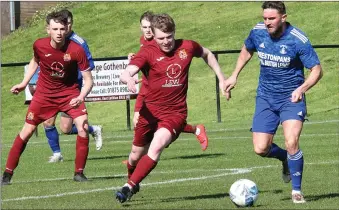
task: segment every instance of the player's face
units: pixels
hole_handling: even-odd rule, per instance
[[[148,40],[154,39],[153,38],[153,34],[151,28],[151,23],[147,20],[143,19],[141,22],[140,26],[143,36]]]
[[[160,30],[156,28],[154,30],[154,38],[157,43],[162,51],[167,52],[171,52],[169,51],[173,50],[175,43],[174,36],[174,32],[169,33],[165,33]]]
[[[52,41],[58,44],[64,42],[67,31],[67,26],[64,25],[60,23],[55,22],[52,18],[52,20],[50,20],[50,23],[47,28],[48,33],[51,37]]]
[[[285,14],[281,14],[275,9],[264,9],[263,11],[263,15],[264,23],[266,27],[269,34],[275,36],[275,35],[279,35],[282,31],[283,25],[285,23],[287,15]]]

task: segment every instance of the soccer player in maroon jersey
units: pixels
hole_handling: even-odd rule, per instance
[[[20,157],[34,131],[39,124],[55,115],[59,112],[64,112],[73,118],[79,132],[77,136],[76,143],[75,171],[73,179],[78,182],[87,181],[86,177],[83,173],[86,164],[88,153],[88,122],[87,111],[84,103],[84,99],[93,86],[93,82],[89,64],[85,52],[81,46],[66,38],[67,30],[67,18],[59,12],[52,12],[46,16],[48,37],[36,40],[33,47],[35,61],[30,65],[35,65],[35,68],[28,72],[21,83],[13,86],[10,91],[15,95],[25,89],[29,81],[35,72],[37,66],[40,65],[40,72],[35,94],[31,102],[27,112],[24,127],[16,137],[8,155],[6,166],[2,179],[2,185],[10,184],[13,173],[19,162]],[[79,92],[77,80],[79,68],[85,81],[85,85]]]
[[[120,80],[127,85],[131,92],[136,92],[135,84],[139,82],[132,77],[141,70],[145,76],[149,84],[140,113],[139,120],[136,126],[132,148],[129,158],[128,171],[128,181],[120,190],[116,192],[116,199],[122,203],[130,199],[132,195],[139,191],[139,183],[156,167],[163,149],[178,138],[186,122],[187,114],[187,105],[186,100],[188,85],[188,72],[193,57],[200,57],[213,69],[219,80],[219,86],[226,98],[229,99],[229,93],[224,92],[224,82],[225,78],[215,57],[211,51],[203,47],[196,42],[191,40],[174,40],[175,24],[172,18],[166,14],[161,14],[152,16],[151,27],[156,45],[151,45],[143,46],[140,50],[130,62],[125,71],[121,75]]]
[[[150,22],[153,15],[153,13],[149,11],[147,11],[141,16],[140,21],[140,27],[142,32],[142,36],[140,38],[140,46],[155,45],[156,45],[156,43],[153,38],[153,34],[151,28],[151,22]],[[201,148],[204,152],[207,149],[208,145],[208,138],[206,132],[204,124],[192,125],[186,123],[182,132],[195,134],[196,137],[201,146]],[[144,75],[142,75],[142,83],[136,100],[133,121],[134,127],[136,127],[136,123],[138,122],[139,114],[140,116],[139,112],[142,106],[144,99],[145,95],[145,91],[147,91],[148,82]],[[132,59],[134,57],[134,53],[130,53],[128,56],[129,59]]]

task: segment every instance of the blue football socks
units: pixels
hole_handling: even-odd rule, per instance
[[[60,153],[59,139],[59,135],[57,130],[55,126],[49,126],[51,127],[46,127],[44,128],[46,136],[48,140],[49,145],[53,153]]]
[[[78,134],[78,132],[77,128],[75,124],[72,124],[72,127],[69,133],[68,132],[69,135],[74,134]]]
[[[296,191],[301,191],[301,187],[303,168],[304,161],[303,156],[303,154],[301,150],[299,150],[294,154],[292,155],[288,154],[288,164],[291,176],[292,182],[292,189]]]
[[[275,158],[280,160],[281,161],[285,161],[287,158],[287,151],[283,149],[276,145],[277,144],[272,143],[272,144],[269,150],[265,156],[266,157],[271,158]]]
[[[78,134],[78,131],[75,124],[73,124],[72,127],[71,131],[68,133],[69,135],[74,134]],[[91,135],[94,131],[94,130],[92,126],[90,124],[88,127],[88,131]]]
[[[88,128],[89,135],[90,133],[91,135],[94,131],[93,126],[89,125]]]

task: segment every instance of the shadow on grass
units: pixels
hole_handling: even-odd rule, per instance
[[[219,193],[217,194],[201,195],[195,196],[177,197],[168,198],[164,199],[159,199],[161,203],[162,202],[173,202],[185,200],[192,200],[211,199],[229,199],[229,193]],[[147,200],[149,199],[145,199],[143,196],[140,198],[138,198],[134,200],[132,198],[132,200],[128,202],[123,204],[122,206],[126,208],[137,205],[140,205],[138,206],[145,204],[149,205],[151,203],[158,203],[158,200],[153,199]],[[254,207],[262,207],[262,205],[256,205],[255,203]],[[229,202],[232,202],[230,199]]]
[[[279,194],[283,192],[283,190],[271,190],[263,191],[259,190],[259,194],[264,193],[268,193],[273,194],[271,193],[275,194]]]
[[[97,180],[109,180],[118,179],[125,178],[127,177],[127,173],[126,175],[119,175],[105,176],[89,177],[87,178],[92,181]]]
[[[223,156],[226,154],[224,153],[217,153],[213,154],[205,154],[193,155],[177,156],[179,157],[165,158],[168,159],[191,159],[206,158],[213,158],[221,156]]]
[[[229,194],[227,193],[221,193],[217,194],[203,195],[193,196],[179,197],[175,197],[171,198],[161,199],[161,202],[171,202],[183,200],[192,200],[209,199],[215,199],[229,197]]]
[[[107,160],[116,159],[123,158],[128,159],[128,155],[121,155],[117,156],[110,156],[94,157],[88,157],[87,160]],[[64,159],[65,162],[69,162],[69,161],[73,162],[75,160],[73,159]]]
[[[328,194],[319,195],[305,196],[305,199],[308,201],[316,201],[322,199],[332,198],[339,197],[339,193],[330,193]]]
[[[327,194],[317,195],[305,196],[305,200],[308,201],[317,201],[322,199],[326,199],[339,197],[339,193],[331,193]],[[292,198],[288,197],[283,199],[281,200],[289,200]]]

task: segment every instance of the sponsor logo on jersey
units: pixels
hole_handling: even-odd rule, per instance
[[[52,77],[56,77],[63,78],[65,73],[64,70],[64,66],[59,62],[53,62],[50,67],[52,70],[51,75]]]
[[[264,43],[262,43],[258,46],[261,48],[265,48],[265,47]]]
[[[182,71],[182,67],[178,64],[173,64],[169,65],[166,71],[166,76],[169,78],[165,80],[165,84],[162,85],[162,87],[175,87],[180,86],[182,85],[179,80],[179,76],[180,76]]]

